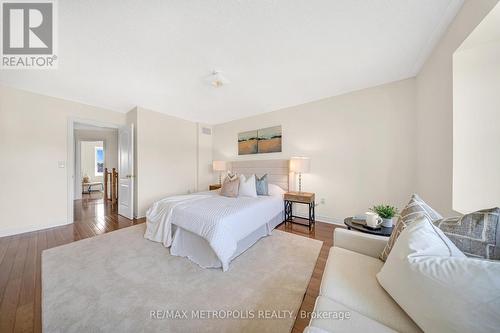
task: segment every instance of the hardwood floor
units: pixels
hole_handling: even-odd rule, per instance
[[[110,204],[104,204],[102,197],[98,192],[83,196],[83,200],[76,200],[74,206],[75,223],[69,225],[23,234],[0,238],[0,332],[41,332],[41,254],[43,250],[145,222],[145,219],[131,220],[118,215],[115,207]],[[315,300],[319,292],[319,288],[329,249],[333,242],[333,225],[317,222],[315,228],[310,231],[305,227],[296,224],[280,225],[278,229],[323,241],[323,245],[303,301],[300,310],[309,312],[313,309]],[[307,325],[309,320],[298,317],[294,324],[293,333],[300,333]]]
[[[314,227],[310,232],[307,226],[302,226],[295,224],[287,223],[287,225],[281,224],[277,229],[289,232],[311,238],[323,241],[323,244],[312,275],[303,300],[299,313],[306,313],[308,314],[313,311],[316,298],[318,296],[322,277],[329,251],[333,244],[333,232],[336,226],[331,224],[316,222]],[[297,316],[292,332],[293,333],[302,333],[305,328],[309,323],[309,319]]]

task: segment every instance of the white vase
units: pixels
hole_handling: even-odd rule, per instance
[[[393,218],[388,218],[386,219],[382,218],[382,224],[380,224],[384,227],[389,227],[389,228],[393,226]]]

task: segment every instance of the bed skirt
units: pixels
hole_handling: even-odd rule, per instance
[[[179,227],[176,227],[174,233],[172,244],[170,248],[170,254],[177,256],[186,257],[203,268],[218,268],[222,267],[225,272],[227,269],[216,255],[206,240],[195,234]],[[272,230],[284,221],[284,212],[282,211],[265,224],[244,238],[238,241],[236,250],[234,255],[230,258],[229,262],[241,254],[248,249],[260,239],[271,234]]]

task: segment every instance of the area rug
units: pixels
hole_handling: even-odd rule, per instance
[[[229,271],[223,273],[221,269],[203,269],[186,258],[171,256],[167,248],[143,238],[145,225],[138,225],[47,250],[42,253],[42,323],[45,332],[278,332],[290,332],[304,295],[322,245],[320,241],[275,230],[272,235],[262,239],[232,262]]]

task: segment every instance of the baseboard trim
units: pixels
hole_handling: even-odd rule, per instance
[[[342,218],[337,218],[319,215],[317,216],[316,217],[316,221],[325,223],[337,225],[341,226],[345,226],[344,222]],[[307,215],[298,213],[300,214],[296,214],[296,216],[307,219],[308,217]]]
[[[52,225],[40,226],[29,226],[17,228],[12,228],[0,230],[0,237],[5,237],[9,236],[22,234],[30,232],[38,231],[52,228],[67,225],[72,223],[73,222],[63,221],[65,222],[57,223]]]

